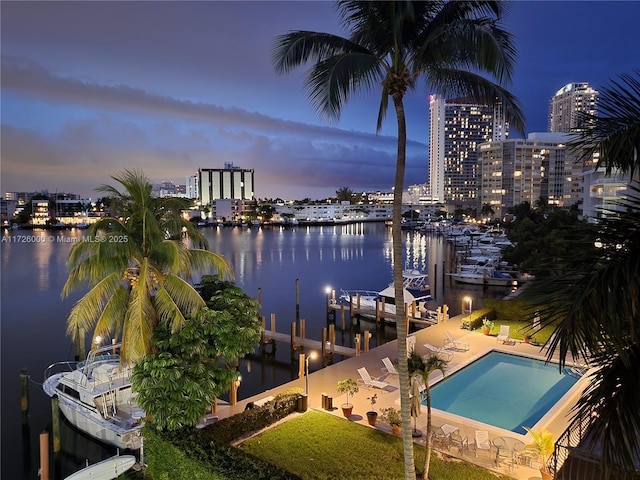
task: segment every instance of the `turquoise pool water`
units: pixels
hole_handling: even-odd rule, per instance
[[[539,360],[493,351],[484,356],[433,386],[430,390],[432,407],[444,411],[522,434],[527,433],[522,427],[533,427],[580,378],[580,374],[568,369],[560,373],[557,364],[547,364]]]

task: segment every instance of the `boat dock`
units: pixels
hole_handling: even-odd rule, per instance
[[[385,320],[395,320],[395,312],[391,312],[387,310],[384,298],[376,301],[375,307],[369,307],[361,305],[359,295],[350,298],[349,304],[345,305],[343,301],[336,302],[335,291],[333,291],[331,296],[327,295],[326,309],[328,322],[336,325],[339,314],[341,322],[341,327],[344,331],[346,320],[346,314],[350,320],[358,316],[374,318],[377,324]],[[446,305],[437,309],[436,318],[429,316],[427,311],[422,302],[414,302],[405,305],[405,315],[408,327],[411,324],[423,327],[434,325],[446,319],[448,308]]]

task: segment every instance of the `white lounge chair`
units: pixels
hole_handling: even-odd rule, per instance
[[[362,382],[363,386],[367,388],[373,387],[383,389],[391,385],[389,383],[372,378],[365,367],[361,367],[363,368],[358,369],[358,374],[359,372]]]
[[[469,351],[470,347],[469,343],[459,340],[454,339],[450,332],[445,331],[445,336],[444,349],[450,349],[462,351]]]
[[[501,341],[504,343],[508,342],[510,340],[509,336],[510,332],[510,326],[508,325],[500,325],[500,330],[497,336],[497,341]]]
[[[482,430],[476,430],[475,432],[474,451],[477,458],[479,452],[485,452],[491,458],[491,443],[489,439],[489,432]]]
[[[446,361],[451,361],[454,355],[452,351],[442,348],[436,347],[429,343],[425,343],[424,345],[427,349],[431,355],[436,355]]]
[[[384,366],[382,369],[382,371],[388,374],[391,374],[398,375],[398,373],[395,367],[389,358],[390,357],[386,357],[382,359]]]

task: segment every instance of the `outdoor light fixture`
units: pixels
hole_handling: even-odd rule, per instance
[[[471,322],[472,304],[472,298],[468,296],[467,296],[465,297],[464,298],[465,302],[468,302],[469,306],[469,328],[471,328]]]
[[[306,357],[305,362],[305,372],[306,390],[306,394],[308,397],[309,391],[309,379],[308,381],[309,373],[309,360],[311,359],[315,359],[316,357],[316,353],[314,352],[310,352],[310,354]]]

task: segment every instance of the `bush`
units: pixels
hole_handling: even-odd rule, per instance
[[[471,314],[464,317],[461,328],[470,330],[474,330],[480,328],[483,323],[483,318],[486,318],[492,320],[496,319],[496,314],[493,308],[486,307],[473,311]]]
[[[202,429],[187,428],[176,432],[159,432],[151,428],[145,428],[145,455],[149,466],[147,471],[153,479],[190,480],[242,480],[247,479],[294,480],[298,477],[252,456],[229,444],[234,441],[264,428],[296,411],[301,393],[301,389],[294,389],[277,395],[274,399],[261,406],[246,410],[231,417],[220,420]]]

